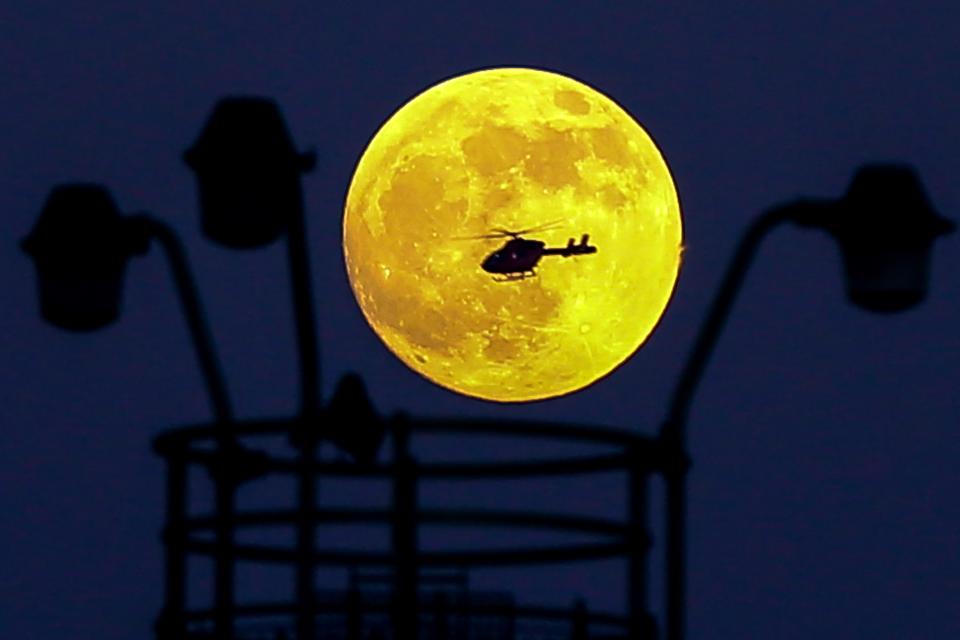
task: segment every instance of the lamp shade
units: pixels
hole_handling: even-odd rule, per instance
[[[908,309],[923,301],[927,294],[932,247],[936,238],[954,230],[954,224],[935,212],[915,171],[909,166],[894,164],[864,165],[855,175],[845,195],[840,200],[814,205],[803,205],[797,219],[802,224],[823,228],[832,234],[837,241],[842,255],[848,298],[857,306],[875,312],[896,312]]]
[[[953,230],[954,225],[935,212],[916,173],[909,167],[898,165],[874,165],[861,168],[855,175],[847,192],[841,202],[843,213],[832,230],[840,243],[846,276],[848,295],[852,302],[871,311],[894,312],[910,308],[923,300],[927,294],[932,247],[936,238]]]
[[[196,142],[183,156],[197,177],[201,212],[201,226],[205,235],[214,242],[231,248],[255,248],[271,243],[284,233],[291,215],[302,205],[299,174],[313,167],[312,155],[297,153],[278,107],[272,100],[256,97],[228,97],[217,104]]]
[[[147,251],[147,240],[131,233],[108,190],[97,184],[66,184],[55,187],[51,192],[34,228],[21,244],[24,251],[33,258],[36,267],[41,316],[53,325],[71,331],[92,331],[112,323],[119,316],[125,267],[129,256]]]

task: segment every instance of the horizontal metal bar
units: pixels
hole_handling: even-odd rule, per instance
[[[556,440],[568,440],[624,446],[634,446],[638,444],[654,444],[654,439],[637,432],[616,428],[592,425],[579,425],[540,421],[464,419],[428,418],[410,419],[410,425],[414,432],[423,433],[441,433],[483,435],[496,435],[520,437],[538,437]]]
[[[548,621],[569,621],[574,615],[572,608],[491,603],[480,603],[470,602],[468,593],[466,602],[459,602],[454,599],[444,605],[448,611],[471,615],[499,615],[510,616],[520,620],[525,619]],[[297,603],[277,602],[239,605],[235,608],[237,617],[259,617],[293,615],[297,610]],[[609,612],[597,612],[587,610],[586,615],[590,623],[626,628],[628,622],[626,616]],[[319,613],[343,613],[345,602],[317,600],[314,609]],[[201,609],[184,613],[188,621],[194,622],[213,619],[213,609]],[[363,611],[376,611],[388,609],[391,601],[387,598],[380,602],[363,601]],[[433,600],[427,599],[419,609],[423,611],[431,611],[434,607]]]
[[[418,476],[422,478],[439,479],[507,478],[534,477],[598,473],[627,470],[633,459],[623,454],[608,455],[586,456],[548,459],[534,461],[474,463],[426,463],[418,465]]]
[[[547,422],[494,419],[416,418],[403,417],[405,425],[414,433],[437,433],[487,435],[521,438],[535,437],[560,441],[572,441],[628,447],[647,446],[652,449],[657,447],[655,438],[630,430],[601,426]],[[185,447],[191,442],[215,438],[215,424],[200,424],[171,429],[154,438],[154,449],[163,455],[172,450]],[[284,435],[301,426],[303,419],[299,417],[251,420],[235,420],[230,423],[230,430],[238,436],[257,436]],[[386,420],[388,430],[392,429],[395,423],[401,416]]]
[[[625,536],[628,532],[627,523],[611,519],[541,512],[492,509],[441,509],[421,509],[418,513],[420,525],[435,525],[456,526],[477,524],[513,528],[548,529],[552,531],[595,533],[616,536]],[[312,513],[315,523],[368,524],[385,524],[391,521],[393,514],[392,508],[385,507],[380,509],[352,508],[319,508]],[[297,523],[301,513],[294,509],[282,510],[261,510],[241,512],[234,515],[234,521],[238,526],[277,525],[293,525]],[[192,531],[211,529],[216,522],[214,514],[190,518],[186,522],[186,529]]]
[[[514,566],[544,564],[556,564],[613,558],[627,554],[632,546],[623,542],[562,545],[500,550],[423,552],[417,555],[417,563],[422,566],[449,566],[456,567],[479,566]],[[339,566],[370,565],[389,566],[395,564],[396,560],[390,552],[330,550],[313,552],[310,560],[318,565]],[[302,559],[296,550],[249,544],[235,544],[234,556],[237,560],[281,564],[294,564]],[[212,541],[189,540],[183,546],[188,552],[203,555],[214,555],[218,546]]]
[[[525,461],[514,461],[466,463],[418,463],[415,468],[417,477],[421,479],[440,480],[454,480],[528,478],[627,471],[637,459],[627,454],[608,454],[606,455],[581,456]],[[310,466],[317,477],[342,477],[388,479],[395,475],[397,468],[394,463],[376,464],[358,464],[350,462],[333,462],[315,461]],[[302,462],[292,458],[286,459],[268,457],[258,462],[258,469],[264,473],[296,475],[302,471]],[[181,453],[181,460],[207,466],[214,464],[218,455],[217,451],[189,450]],[[647,468],[651,474],[659,472],[657,465],[652,464]]]

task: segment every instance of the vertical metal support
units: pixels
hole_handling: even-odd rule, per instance
[[[363,640],[363,625],[362,596],[359,587],[354,580],[351,580],[346,596],[346,609],[345,613],[346,623],[346,627],[345,640]]]
[[[182,243],[170,226],[144,213],[130,217],[128,224],[144,237],[157,240],[167,256],[203,378],[205,382],[217,425],[217,457],[211,472],[215,493],[214,613],[215,635],[218,640],[232,640],[234,609],[234,523],[236,482],[231,470],[231,459],[239,447],[231,431],[233,412],[225,381]],[[182,630],[186,571],[183,547],[185,509],[186,467],[178,468],[172,463],[168,470],[168,536],[178,537],[178,543],[168,541],[167,604],[179,603],[179,612],[172,617]]]
[[[300,466],[298,481],[298,505],[296,583],[297,612],[296,625],[298,639],[313,640],[315,636],[315,588],[314,583],[315,561],[315,527],[316,482],[313,466],[316,459],[317,441],[306,435],[299,445],[301,449]],[[301,425],[301,429],[310,428],[306,425]]]
[[[193,276],[182,243],[174,230],[167,223],[153,218],[147,214],[138,214],[128,218],[128,224],[146,238],[155,239],[166,254],[198,362],[215,418],[218,423],[227,423],[233,420],[233,411],[225,380],[216,352],[211,332],[206,320]]]
[[[639,447],[634,445],[631,449],[631,461],[629,470],[628,505],[628,611],[629,637],[634,640],[649,640],[655,637],[654,622],[649,610],[648,593],[648,574],[649,530],[647,525],[648,513],[650,467],[647,456],[641,454]]]
[[[419,615],[418,598],[418,566],[417,513],[418,507],[417,474],[416,463],[410,452],[410,428],[405,420],[397,420],[394,430],[394,473],[392,539],[394,566],[394,577],[392,611],[393,639],[416,640],[418,636]]]
[[[217,640],[234,640],[235,574],[234,537],[235,485],[229,471],[229,445],[221,443],[218,454],[217,464],[212,473],[215,490],[215,501],[216,521],[215,526],[216,548],[214,556],[214,614],[215,636]]]
[[[571,627],[570,640],[590,640],[589,625],[589,617],[586,602],[582,599],[578,598],[574,603],[571,614]]]
[[[505,640],[517,640],[517,623],[516,602],[512,599],[508,606],[508,610],[505,633]],[[469,594],[464,594],[463,610],[461,632],[463,638],[469,637],[469,629],[471,628],[472,620],[468,613],[469,609]]]
[[[301,389],[301,420],[298,446],[301,454],[298,490],[298,506],[296,588],[298,607],[297,620],[298,640],[313,640],[315,629],[314,619],[315,609],[314,602],[315,542],[316,482],[313,470],[317,455],[320,408],[320,370],[317,332],[315,323],[302,191],[298,188],[298,201],[289,220],[286,237],[298,349]]]
[[[664,475],[666,486],[666,565],[667,569],[666,584],[666,640],[682,640],[685,636],[686,554],[686,467],[677,465],[677,468],[668,469]]]
[[[433,602],[433,629],[432,638],[435,640],[451,640],[450,605],[448,595],[439,589],[434,595]]]
[[[231,457],[238,447],[230,428],[233,413],[226,386],[214,349],[211,335],[200,306],[199,298],[180,240],[168,225],[143,215],[136,217],[136,223],[145,226],[164,249],[169,260],[200,366],[208,389],[217,423],[217,461],[212,473],[215,490],[216,537],[214,599],[215,634],[218,640],[232,640],[235,597],[234,521],[236,484],[231,472]]]
[[[162,611],[156,627],[157,640],[179,640],[186,635],[184,615],[186,607],[186,596],[187,560],[184,542],[186,533],[185,524],[187,513],[187,466],[179,451],[168,451],[166,455],[167,471],[166,496],[166,526],[163,532],[163,540],[165,551],[165,599]]]
[[[798,209],[794,207],[782,207],[767,211],[753,222],[741,240],[716,293],[671,396],[666,418],[660,429],[659,438],[666,461],[665,468],[667,525],[666,556],[667,571],[666,584],[666,640],[683,640],[685,635],[686,563],[686,476],[690,465],[686,447],[686,427],[689,410],[700,381],[744,279],[762,240],[774,229],[785,222],[797,220]]]
[[[304,416],[315,417],[320,406],[320,373],[319,350],[312,295],[309,256],[306,239],[305,215],[302,200],[302,192],[298,191],[299,202],[290,218],[286,236],[289,272],[291,281],[301,379],[301,411]]]

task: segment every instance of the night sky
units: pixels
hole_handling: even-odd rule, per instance
[[[210,412],[165,262],[156,248],[129,268],[123,318],[109,329],[91,335],[69,335],[40,322],[32,265],[16,243],[30,230],[52,184],[75,180],[107,183],[124,211],[149,210],[177,228],[188,248],[240,416],[289,415],[298,406],[293,326],[282,246],[240,253],[212,246],[199,233],[194,179],[181,158],[221,95],[265,94],[279,101],[298,147],[318,151],[318,169],[304,179],[326,394],[346,370],[362,373],[381,412],[541,419],[613,425],[653,434],[724,266],[748,222],[766,207],[799,196],[839,196],[862,162],[897,160],[916,165],[939,212],[960,219],[957,144],[960,139],[960,4],[940,0],[620,3],[503,1],[412,3],[332,2],[218,3],[33,0],[0,7],[2,287],[0,326],[0,638],[73,638],[112,640],[147,637],[161,601],[162,464],[149,450],[150,438],[169,426],[205,421]],[[846,303],[834,243],[818,232],[783,228],[764,244],[708,370],[691,416],[689,629],[691,638],[947,638],[960,636],[960,450],[958,253],[955,235],[937,244],[927,303],[905,314],[875,317]],[[408,98],[441,80],[473,69],[504,65],[537,67],[564,73],[600,89],[631,112],[656,139],[674,173],[685,218],[685,259],[673,301],[649,343],[616,372],[588,389],[561,399],[523,405],[500,405],[464,398],[432,385],[396,361],[369,329],[353,299],[342,264],[340,225],[343,199],[355,162],[379,125]],[[580,592],[597,608],[617,608],[621,603],[616,573],[584,566],[554,578],[516,580],[521,599],[566,602]],[[559,493],[552,500],[589,508],[591,496]]]

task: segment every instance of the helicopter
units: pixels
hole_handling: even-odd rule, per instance
[[[567,245],[563,247],[547,247],[544,241],[521,238],[523,234],[554,228],[558,223],[550,223],[517,231],[498,228],[491,229],[490,233],[472,237],[475,239],[510,238],[503,246],[488,255],[481,264],[481,268],[494,276],[494,280],[500,282],[521,280],[536,276],[535,268],[543,256],[556,255],[567,257],[596,253],[597,248],[588,244],[590,234],[583,234],[579,243],[575,243],[574,238],[570,238]]]

